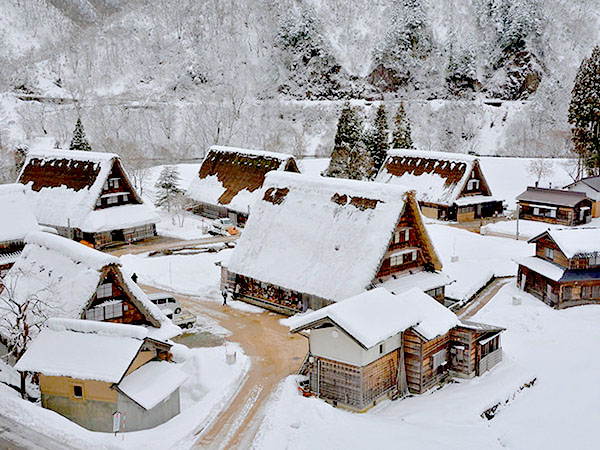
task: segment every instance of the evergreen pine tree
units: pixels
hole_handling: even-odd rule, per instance
[[[373,125],[373,129],[365,140],[365,144],[373,161],[375,175],[377,173],[383,164],[386,157],[387,151],[390,147],[389,142],[389,132],[386,113],[384,104],[382,102],[377,110]]]
[[[72,140],[69,147],[70,150],[91,151],[92,149],[86,137],[80,117],[78,117],[74,131]]]
[[[180,176],[178,170],[175,166],[164,166],[155,185],[156,190],[155,194],[156,198],[154,206],[163,208],[170,212],[172,208],[177,200],[178,196],[182,194],[182,191],[179,187]]]
[[[331,157],[330,165],[325,173],[326,176],[343,178],[358,179],[362,179],[371,178],[373,171],[373,162],[364,144],[362,137],[362,127],[361,120],[356,112],[347,101],[344,105],[338,121],[337,130],[334,142],[334,148]]]
[[[410,122],[405,110],[403,100],[400,104],[395,117],[395,125],[392,138],[392,148],[414,148],[411,136],[411,129]]]
[[[568,119],[572,127],[572,140],[574,144],[574,150],[584,162],[591,175],[600,175],[600,167],[600,46],[596,46],[593,50],[591,56],[583,60],[576,76],[569,108]]]

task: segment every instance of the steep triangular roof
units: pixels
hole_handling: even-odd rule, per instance
[[[169,338],[179,333],[179,329],[149,300],[144,292],[132,281],[130,277],[122,272],[120,259],[63,237],[43,232],[36,232],[28,235],[25,240],[26,245],[21,256],[15,263],[3,280],[6,290],[1,295],[10,295],[15,303],[22,304],[34,295],[40,299],[41,313],[46,317],[59,317],[79,319],[93,300],[97,289],[107,271],[111,270],[121,283],[126,295],[151,324],[158,329],[153,335]],[[10,326],[10,316],[7,316],[0,326]]]
[[[377,182],[392,184],[399,184],[415,190],[417,200],[423,202],[446,205],[450,206],[463,195],[468,181],[473,170],[477,172],[484,188],[491,196],[491,191],[484,176],[477,158],[470,155],[445,152],[423,151],[408,149],[389,150],[385,161],[376,178]]]
[[[398,222],[408,202],[420,220],[418,205],[406,188],[377,183],[307,176],[293,173],[271,172],[266,177],[260,199],[255,203],[247,225],[227,264],[228,269],[232,272],[289,289],[336,301],[355,295],[365,290],[377,274]],[[436,266],[440,264],[432,246],[423,250]]]
[[[156,222],[157,218],[153,211],[144,204],[134,188],[117,155],[109,153],[63,150],[30,150],[18,178],[18,183],[30,186],[36,218],[40,224],[63,227],[71,226],[86,232],[97,232],[130,227]],[[113,168],[120,173],[135,204],[131,204],[98,209],[96,204]]]
[[[288,154],[220,146],[212,146],[204,159],[199,171],[198,176],[193,179],[187,191],[187,195],[192,199],[204,203],[223,206],[235,211],[246,213],[256,199],[264,182],[265,176],[269,171],[282,171],[299,172],[294,157]]]

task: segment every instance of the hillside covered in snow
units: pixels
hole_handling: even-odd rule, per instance
[[[70,139],[76,116],[81,115],[94,150],[126,153],[140,147],[148,155],[165,159],[200,157],[209,145],[217,143],[303,154],[330,155],[339,107],[350,98],[368,118],[379,101],[386,101],[389,119],[403,98],[413,125],[413,140],[420,149],[494,154],[559,156],[567,153],[570,143],[566,115],[575,73],[581,61],[598,41],[598,9],[595,1],[539,0],[474,0],[439,2],[432,0],[329,1],[315,0],[208,0],[200,2],[189,0],[4,0],[0,9],[0,147],[4,153],[24,145],[39,136],[50,137],[63,146]]]

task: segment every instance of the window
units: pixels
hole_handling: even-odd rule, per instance
[[[110,187],[115,189],[119,187],[119,179],[117,178],[113,178],[109,179],[109,185]]]
[[[124,194],[123,197],[123,202],[127,202],[128,200],[128,194]]]
[[[403,254],[403,263],[405,263],[405,264],[416,260],[416,256],[417,254],[416,250],[413,250],[413,251],[406,253]]]
[[[379,353],[382,354],[383,354],[384,350],[384,345],[383,343],[379,345]]]
[[[554,260],[554,250],[546,247],[544,250],[545,257],[551,260]]]
[[[468,181],[467,190],[470,191],[476,190],[479,189],[480,183],[481,182],[477,179],[472,179]]]
[[[592,297],[592,287],[590,286],[583,286],[582,288],[581,295],[583,299],[591,299]]]
[[[104,307],[101,306],[97,307],[91,308],[86,311],[86,319],[89,320],[103,321],[104,319]]]
[[[600,265],[600,256],[596,254],[595,256],[590,256],[588,262],[589,266],[593,266]]]
[[[112,283],[102,283],[97,289],[97,298],[101,299],[104,298],[108,298],[112,297]]]
[[[122,302],[120,301],[116,301],[118,302],[113,302],[110,304],[104,306],[104,311],[105,319],[110,319],[122,317],[123,313]]]
[[[442,366],[446,365],[446,349],[442,349],[433,355],[433,369],[435,370]]]
[[[393,266],[398,266],[403,264],[403,255],[395,255],[390,258],[390,265]]]
[[[568,300],[572,299],[572,287],[566,287],[564,288],[563,289],[563,298],[564,300]]]
[[[86,319],[91,320],[102,321],[110,319],[122,317],[123,315],[123,306],[122,301],[110,301],[89,309],[86,312]]]
[[[394,234],[394,243],[408,242],[410,238],[410,229],[403,229],[405,230],[396,231]]]
[[[539,216],[540,214],[540,209],[538,207],[534,207],[533,210],[533,215]]]
[[[118,197],[116,196],[109,196],[111,197],[107,197],[107,204],[114,204],[118,203]]]
[[[73,388],[73,396],[76,398],[83,398],[83,387],[80,385],[74,385]]]

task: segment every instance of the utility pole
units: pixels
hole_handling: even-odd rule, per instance
[[[519,238],[519,225],[520,207],[520,203],[517,203],[517,208],[516,227],[516,240],[520,239]]]

